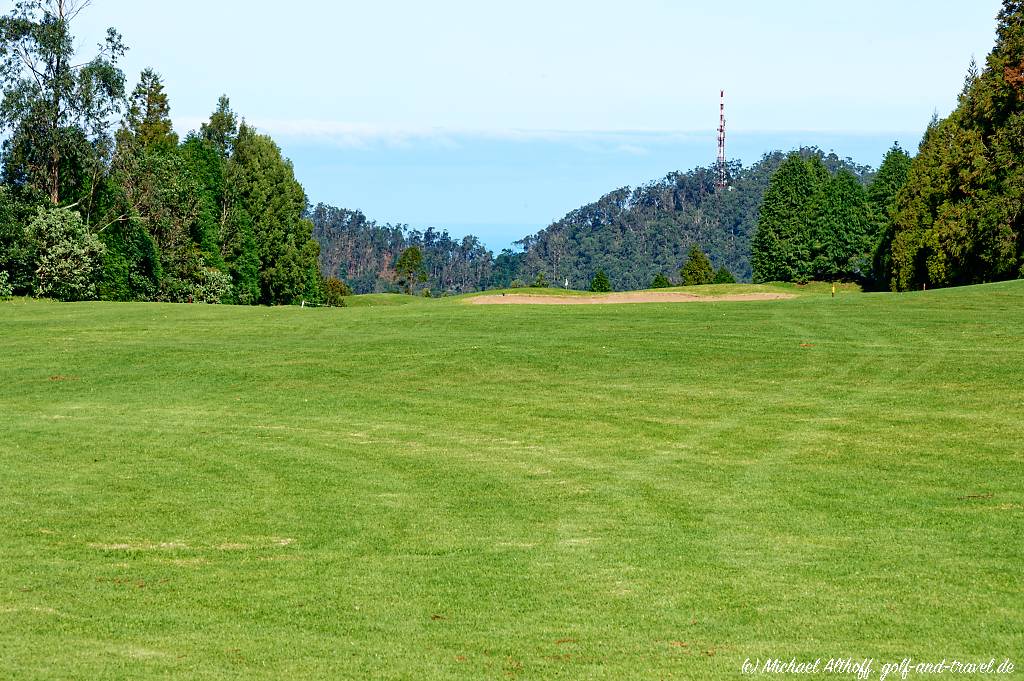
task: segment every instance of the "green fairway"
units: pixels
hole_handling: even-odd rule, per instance
[[[476,306],[454,298],[384,306],[389,297],[358,298],[348,310],[153,304],[0,302],[0,677],[19,679],[700,679],[739,678],[744,659],[846,657],[921,661],[1010,659],[1024,669],[1024,282],[905,294],[830,294],[824,284],[779,301],[595,306]]]

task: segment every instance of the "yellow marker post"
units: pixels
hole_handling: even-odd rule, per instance
[[[834,281],[832,284],[832,298],[834,298],[836,294],[836,285]]]

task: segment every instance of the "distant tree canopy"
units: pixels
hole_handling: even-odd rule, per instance
[[[997,19],[997,41],[980,75],[972,63],[955,111],[947,119],[933,120],[925,134],[905,185],[891,206],[892,229],[891,272],[888,284],[894,290],[979,283],[1024,276],[1024,4],[1018,0],[1005,0]]]
[[[89,0],[19,0],[0,20],[0,268],[4,291],[69,299],[146,300],[250,304],[337,303],[346,289],[359,293],[418,289],[441,295],[531,284],[624,290],[671,285],[666,273],[679,272],[683,282],[854,280],[868,286],[893,290],[975,283],[1024,276],[1024,2],[1005,0],[997,20],[997,41],[981,72],[972,62],[955,110],[948,118],[932,120],[913,159],[896,144],[885,156],[878,171],[816,148],[768,153],[748,168],[736,161],[727,164],[727,188],[719,187],[717,166],[672,173],[638,188],[623,187],[575,210],[495,256],[474,235],[454,239],[447,232],[371,222],[362,213],[321,205],[311,209],[293,168],[274,141],[243,122],[222,95],[206,123],[180,140],[171,122],[171,100],[157,71],[147,67],[129,92],[120,64],[126,49],[118,32],[109,28],[101,45],[78,58],[72,30]]]

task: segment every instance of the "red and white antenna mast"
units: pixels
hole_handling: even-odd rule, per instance
[[[718,158],[717,165],[718,177],[716,186],[720,190],[727,187],[726,132],[725,104],[724,89],[721,92],[720,117],[720,126],[718,130]]]

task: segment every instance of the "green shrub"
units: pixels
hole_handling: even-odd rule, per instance
[[[11,298],[13,294],[13,287],[10,282],[8,273],[5,271],[0,271],[0,300],[6,300]]]
[[[352,295],[352,289],[343,281],[336,277],[332,276],[324,280],[323,286],[324,294],[324,304],[331,307],[345,307],[346,305],[344,298]]]
[[[29,238],[36,243],[38,251],[36,275],[36,294],[41,297],[48,297],[63,301],[72,301],[96,299],[98,294],[98,283],[102,274],[104,247],[97,237],[86,229],[79,214],[65,208],[42,208],[27,228]]]
[[[537,276],[533,284],[533,288],[549,288],[549,283],[546,278],[546,275],[542,272],[537,274]]]
[[[193,298],[195,303],[221,304],[232,299],[232,279],[230,275],[215,268],[203,268],[200,272],[198,280],[193,285]]]

